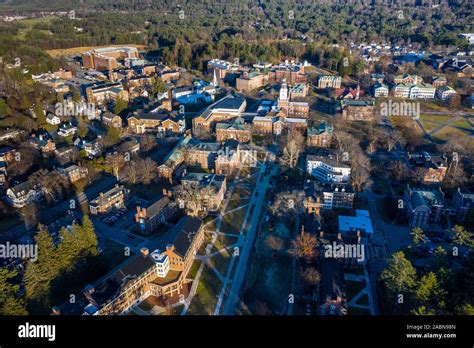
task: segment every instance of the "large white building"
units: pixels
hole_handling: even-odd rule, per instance
[[[397,84],[394,89],[394,96],[398,98],[421,99],[435,99],[436,88],[429,84],[423,83],[421,84]]]
[[[307,173],[324,183],[337,183],[348,182],[350,179],[351,168],[347,165],[336,160],[331,156],[308,155],[306,161],[306,169]]]

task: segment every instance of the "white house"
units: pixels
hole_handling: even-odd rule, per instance
[[[7,199],[13,206],[17,208],[21,208],[25,206],[34,202],[37,202],[41,200],[43,196],[43,191],[38,185],[32,185],[30,182],[26,181],[13,187],[8,189],[6,193]]]
[[[389,91],[388,87],[384,84],[380,83],[378,83],[373,86],[373,93],[374,97],[387,97],[389,92]]]
[[[55,125],[59,125],[61,123],[61,119],[58,116],[51,113],[46,116],[46,121],[48,124]]]
[[[69,123],[70,124],[65,124],[60,127],[58,133],[59,136],[66,137],[73,135],[77,132],[78,128]]]
[[[326,156],[312,155],[308,155],[306,161],[306,169],[307,173],[324,183],[337,183],[348,182],[350,179],[351,168],[347,165],[336,160],[330,155]]]

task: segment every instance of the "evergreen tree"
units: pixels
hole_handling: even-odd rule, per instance
[[[398,252],[394,253],[389,261],[388,266],[381,274],[381,278],[390,296],[400,293],[406,293],[411,292],[416,283],[416,271],[408,259],[407,260],[402,250]]]
[[[17,277],[18,273],[14,270],[11,271],[6,268],[0,268],[0,315],[24,315],[28,314],[25,307],[23,300],[17,297],[19,286],[12,283],[11,280]]]
[[[38,258],[35,262],[31,261],[27,265],[24,278],[26,293],[26,298],[29,300],[37,303],[45,308],[49,308],[49,295],[51,283],[57,276],[59,273],[59,263],[57,249],[48,231],[43,225],[39,225],[37,234],[35,238],[38,250]]]

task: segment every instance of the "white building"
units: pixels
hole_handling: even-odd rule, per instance
[[[388,87],[384,84],[380,83],[378,83],[373,86],[373,93],[374,97],[387,97],[389,92],[389,91]]]
[[[155,263],[156,267],[157,275],[162,278],[166,277],[170,269],[168,256],[166,254],[162,253],[157,249],[151,253],[151,256]]]
[[[338,161],[333,159],[331,155],[327,156],[309,155],[308,154],[306,162],[306,172],[316,178],[322,182],[327,183],[337,183],[348,182],[350,179],[351,167]]]
[[[65,124],[61,126],[58,131],[58,135],[62,137],[66,137],[74,135],[77,131],[78,129],[77,127],[72,125],[73,124]]]
[[[457,92],[452,88],[448,86],[443,86],[439,88],[438,88],[436,93],[438,98],[442,100],[448,100],[452,98],[453,96],[457,94]]]
[[[338,216],[339,232],[343,235],[348,236],[346,235],[356,236],[359,231],[361,237],[366,237],[370,238],[374,231],[372,223],[370,216],[369,211],[365,210],[356,210],[356,216]]]
[[[58,116],[51,113],[46,116],[46,121],[48,124],[55,125],[59,125],[61,123],[61,119]]]
[[[398,98],[421,99],[434,99],[435,97],[436,88],[429,84],[424,83],[420,84],[397,84],[394,89],[394,96]]]

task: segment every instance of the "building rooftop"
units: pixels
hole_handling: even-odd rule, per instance
[[[357,231],[364,232],[368,234],[372,234],[374,232],[371,219],[368,210],[356,210],[356,216],[338,216],[339,227],[339,231],[345,233],[343,232],[348,232],[352,231],[353,232]]]

